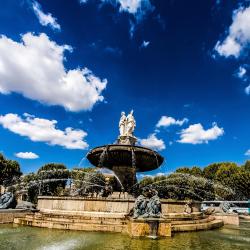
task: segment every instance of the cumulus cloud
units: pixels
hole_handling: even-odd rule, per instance
[[[59,24],[58,24],[56,20],[52,15],[51,13],[45,14],[42,10],[41,6],[38,2],[34,1],[32,5],[33,10],[39,21],[41,25],[46,26],[50,26],[52,29],[61,30],[61,28]]]
[[[237,59],[240,55],[243,49],[247,47],[248,44],[249,46],[250,40],[250,7],[245,8],[241,7],[240,8],[234,11],[233,14],[233,21],[230,27],[229,26],[228,36],[222,41],[218,41],[216,44],[215,49],[221,57],[222,56],[226,57],[233,56]]]
[[[140,47],[141,48],[147,48],[149,46],[150,42],[151,41],[143,41]]]
[[[248,85],[245,89],[245,93],[248,95],[250,95],[250,85]]]
[[[0,116],[0,123],[4,128],[9,130],[14,133],[19,134],[17,135],[28,137],[31,141],[38,142],[44,142],[50,145],[58,145],[64,147],[68,149],[88,149],[88,144],[84,140],[87,135],[85,131],[68,127],[64,130],[56,129],[57,121],[55,120],[50,120],[27,115],[23,118],[16,114],[11,113]]]
[[[67,71],[64,66],[64,51],[72,51],[71,47],[67,45],[59,45],[55,42],[50,40],[46,34],[35,35],[31,33],[27,33],[22,36],[22,42],[16,42],[4,36],[0,36],[0,93],[5,94],[13,92],[19,93],[26,97],[48,105],[59,105],[70,111],[91,110],[95,103],[105,99],[101,94],[106,87],[107,79],[102,80],[96,76],[87,68],[82,68],[72,69]]]
[[[20,153],[16,153],[15,156],[19,158],[26,159],[36,159],[40,157],[36,154],[32,152],[18,152]]]
[[[246,72],[247,72],[246,68],[242,66],[241,65],[236,73],[236,76],[239,78],[244,80],[246,76]]]
[[[189,121],[187,120],[189,119],[185,118],[181,120],[176,120],[175,118],[166,116],[162,116],[156,125],[157,128],[164,127],[168,127],[172,125],[176,125],[181,126],[185,123]]]
[[[156,134],[151,134],[145,139],[140,139],[139,142],[141,146],[142,144],[142,146],[151,148],[155,150],[164,150],[166,147],[164,141],[162,139],[158,139],[156,136]]]
[[[201,124],[199,122],[198,124],[194,124],[189,126],[188,128],[184,129],[180,132],[180,140],[178,140],[178,142],[183,143],[197,144],[208,143],[208,141],[212,140],[216,140],[216,139],[224,134],[224,129],[219,127],[218,127],[216,123],[213,123],[212,127],[209,129],[205,130]]]
[[[117,8],[118,5],[120,13],[121,12],[127,12],[135,16],[135,17],[140,19],[141,18],[148,12],[152,11],[154,10],[154,6],[151,4],[150,0],[98,0],[103,4],[110,4]],[[85,4],[90,1],[88,0],[79,0],[80,4]]]
[[[129,34],[130,32],[130,37],[133,37],[136,25],[144,19],[149,13],[154,11],[155,7],[152,5],[150,0],[100,0],[98,1],[102,4],[100,5],[109,4],[113,6],[118,9],[120,13],[125,12],[132,16],[132,18],[130,18],[130,27]],[[79,0],[80,4],[85,4],[89,2],[89,0]]]
[[[88,2],[88,0],[79,0],[80,4],[84,4]]]
[[[250,149],[249,149],[245,152],[245,156],[250,156]]]

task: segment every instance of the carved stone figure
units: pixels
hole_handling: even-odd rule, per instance
[[[0,209],[2,209],[15,208],[16,206],[16,201],[14,196],[11,192],[7,192],[3,194],[0,198]]]
[[[184,207],[184,213],[191,214],[192,212],[191,202],[187,202]]]
[[[149,200],[148,204],[147,205],[146,213],[144,217],[150,217],[159,218],[161,215],[161,204],[160,199],[157,193],[157,191]]]
[[[21,209],[32,210],[36,208],[36,207],[33,203],[25,201],[22,201],[18,202],[18,203],[16,207],[16,209]]]
[[[133,138],[133,133],[135,129],[136,125],[136,123],[135,119],[133,115],[133,110],[130,110],[132,111],[128,114],[127,118],[126,133],[127,136],[132,136]]]
[[[125,136],[126,134],[127,116],[126,118],[125,112],[121,112],[121,117],[119,122],[119,126],[120,136]]]
[[[144,215],[146,211],[148,200],[144,195],[139,195],[141,196],[138,196],[135,202],[134,209],[134,213],[133,218],[135,219]]]
[[[156,190],[148,188],[146,188],[140,196],[136,199],[134,209],[134,214],[133,218],[135,219],[140,218],[157,218],[161,217],[161,204],[160,199]]]

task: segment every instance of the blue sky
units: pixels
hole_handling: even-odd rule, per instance
[[[1,2],[0,20],[0,150],[8,158],[18,160],[24,173],[35,171],[42,165],[49,162],[62,162],[70,168],[77,166],[88,150],[96,146],[114,142],[118,135],[118,123],[121,111],[129,112],[133,108],[137,124],[135,132],[139,144],[158,150],[165,158],[165,164],[152,174],[170,172],[181,166],[205,166],[212,162],[231,161],[242,163],[250,158],[250,61],[249,57],[250,45],[250,1],[227,1],[133,0],[59,0],[49,1],[10,0]],[[90,165],[84,158],[81,163],[82,168]]]

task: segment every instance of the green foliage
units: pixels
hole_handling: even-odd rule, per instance
[[[214,163],[209,165],[203,169],[203,174],[204,178],[205,178],[213,180],[215,177],[216,173],[221,165],[221,163]]]
[[[136,192],[139,194],[144,186],[151,186],[157,190],[161,198],[166,198],[182,200],[194,199],[195,200],[212,200],[216,199],[223,200],[245,200],[250,199],[250,174],[249,167],[250,161],[248,161],[241,167],[234,163],[228,162],[217,163],[211,164],[203,169],[196,167],[190,168],[184,167],[177,169],[174,173],[167,176],[146,177],[141,180],[139,184],[140,191]]]
[[[60,188],[63,189],[65,188],[67,181],[70,175],[65,165],[61,164],[54,163],[50,163],[43,166],[39,169],[37,173],[39,182],[41,183],[41,193],[44,195],[58,195],[58,191]]]
[[[0,185],[9,186],[15,183],[20,176],[22,175],[22,172],[20,171],[20,167],[18,162],[13,160],[7,160],[0,152]]]
[[[250,160],[247,160],[243,166],[242,167],[243,169],[250,172]]]

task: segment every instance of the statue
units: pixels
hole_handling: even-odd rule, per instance
[[[3,194],[0,198],[0,209],[2,209],[15,208],[16,206],[16,200],[14,196],[11,192],[7,192]]]
[[[135,202],[134,209],[134,213],[133,218],[136,219],[139,217],[143,216],[145,214],[148,201],[148,199],[143,195],[139,195],[141,196],[138,196]]]
[[[192,212],[191,202],[189,201],[185,204],[184,209],[184,213],[191,214]]]
[[[136,125],[136,123],[135,119],[133,115],[133,110],[130,110],[132,111],[128,114],[127,118],[126,129],[126,135],[129,136],[133,137],[133,133],[135,129]]]
[[[158,195],[158,192],[154,190],[153,189],[154,194],[150,199],[147,205],[146,214],[142,217],[150,217],[159,218],[161,215],[161,204],[160,199]]]
[[[125,112],[121,112],[121,117],[119,123],[119,127],[120,135],[118,138],[117,142],[118,144],[129,145],[135,145],[137,139],[133,134],[136,124],[135,119],[133,115],[133,110],[131,110],[131,111],[126,118],[126,116]]]
[[[125,112],[121,112],[121,117],[119,122],[119,126],[120,136],[125,136],[126,132],[127,118],[125,114]]]
[[[158,193],[155,189],[148,187],[143,190],[143,194],[137,197],[134,207],[134,213],[133,217],[134,219],[141,218],[160,218],[161,216],[161,204],[160,199],[158,195]]]

